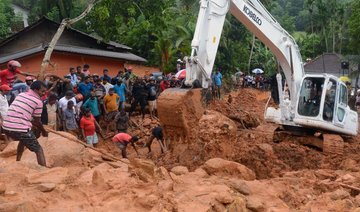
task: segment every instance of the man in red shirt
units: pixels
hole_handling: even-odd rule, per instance
[[[18,61],[12,60],[8,62],[7,66],[8,68],[1,71],[0,72],[0,77],[1,83],[0,85],[7,85],[11,87],[12,87],[13,84],[17,77],[16,75],[19,74],[26,76],[31,76],[35,77],[35,75],[25,72],[19,70],[18,68],[22,67],[21,66],[21,65]]]
[[[100,131],[101,134],[102,132],[102,131],[99,125],[92,114],[90,108],[86,108],[84,113],[85,115],[81,118],[80,122],[80,126],[82,133],[84,139],[87,144],[92,146],[96,147],[96,146],[98,142],[98,137],[96,133],[96,128],[97,126]]]
[[[132,136],[126,133],[117,133],[112,139],[112,140],[115,144],[121,151],[122,155],[123,158],[127,158],[127,154],[126,149],[128,144],[130,143],[133,147],[137,154],[138,156],[139,154],[134,144],[135,142],[139,140],[137,136]]]

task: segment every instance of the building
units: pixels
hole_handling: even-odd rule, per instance
[[[112,76],[115,76],[118,71],[126,66],[132,66],[135,74],[142,76],[158,69],[144,66],[146,59],[131,53],[132,48],[112,41],[107,42],[99,38],[71,28],[66,28],[57,43],[51,57],[51,64],[48,68],[47,72],[61,76],[67,75],[69,71],[69,67],[75,67],[80,65],[89,64],[91,73],[102,74],[102,69],[107,68]],[[31,25],[5,39],[0,42],[0,69],[6,68],[6,65],[9,60],[18,60],[22,65],[21,70],[33,73],[38,73],[46,50],[53,36],[57,31],[59,24],[44,17]]]
[[[341,65],[341,64],[344,60],[342,56],[338,54],[332,53],[325,53],[312,60],[307,62],[304,66],[304,70],[306,74],[313,74],[326,73],[337,76],[337,77],[346,76],[349,74],[349,69],[343,69]]]

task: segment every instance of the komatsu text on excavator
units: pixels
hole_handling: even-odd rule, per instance
[[[336,77],[326,74],[309,75],[305,74],[302,59],[297,44],[291,35],[285,31],[266,9],[259,0],[201,0],[199,12],[194,36],[191,44],[192,48],[191,56],[183,58],[186,62],[186,77],[185,84],[190,87],[196,84],[200,84],[202,88],[208,88],[215,59],[226,15],[229,12],[271,50],[280,65],[285,77],[286,86],[282,85],[282,75],[277,73],[278,90],[280,99],[278,108],[268,107],[265,113],[265,120],[281,125],[285,129],[295,129],[299,131],[311,129],[316,129],[323,132],[345,135],[357,135],[358,127],[358,116],[356,112],[351,110],[348,105],[348,97],[346,85]],[[159,108],[159,116],[165,126],[177,133],[186,133],[193,124],[189,119],[198,117],[202,110],[197,108],[197,102],[192,102],[184,105],[182,99],[188,100],[197,95],[195,89],[187,90],[176,90],[170,89],[160,96],[166,108]],[[162,113],[175,108],[179,108],[177,117],[165,118]],[[194,117],[186,117],[181,113],[187,111]]]

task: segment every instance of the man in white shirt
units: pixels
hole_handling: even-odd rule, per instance
[[[107,95],[108,93],[109,95],[109,89],[115,87],[113,85],[108,82],[107,78],[103,78],[103,85],[105,89]]]
[[[6,96],[11,90],[11,88],[7,85],[1,85],[0,88],[0,127],[2,124],[2,122],[4,118],[7,114],[9,106],[8,101]]]
[[[73,92],[71,91],[67,91],[65,95],[65,96],[60,99],[58,105],[59,103],[59,109],[62,109],[59,111],[64,112],[66,110],[68,102],[71,101],[75,102],[74,103],[75,106],[76,104],[76,100],[74,96],[75,96]]]

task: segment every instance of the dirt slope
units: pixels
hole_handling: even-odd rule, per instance
[[[53,134],[48,138],[40,138],[50,168],[38,167],[34,153],[26,151],[21,162],[15,162],[16,142],[12,142],[0,154],[0,211],[360,211],[360,191],[356,190],[360,185],[360,137],[345,138],[344,155],[325,155],[315,149],[301,145],[291,140],[279,143],[272,143],[272,131],[276,126],[264,122],[262,117],[268,93],[252,89],[245,89],[231,94],[233,101],[228,101],[227,97],[223,100],[212,103],[200,121],[195,140],[189,141],[182,140],[172,141],[173,150],[160,155],[159,145],[154,141],[153,153],[149,155],[145,148],[140,149],[141,159],[136,159],[133,150],[129,149],[130,161],[124,160],[115,162],[106,161],[99,153]],[[100,148],[118,156],[118,151],[109,140],[101,142]],[[141,123],[142,129],[147,132],[159,122],[146,119],[142,122],[136,117],[135,122]],[[228,117],[234,115],[255,124],[253,128]],[[133,128],[130,132],[141,136],[141,142],[144,143],[148,137],[140,129]]]

